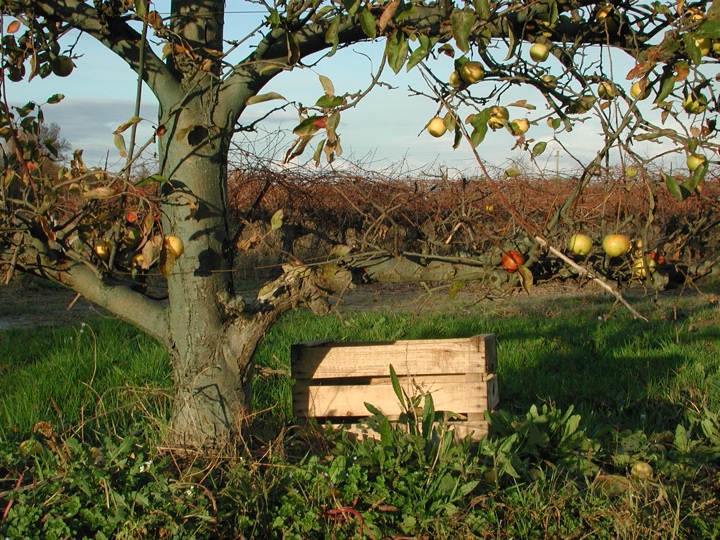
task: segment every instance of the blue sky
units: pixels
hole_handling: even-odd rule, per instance
[[[403,161],[412,170],[436,170],[441,166],[470,175],[478,168],[465,142],[453,151],[451,134],[435,139],[422,131],[428,120],[436,113],[437,105],[427,98],[410,96],[409,87],[424,91],[427,87],[417,71],[395,75],[387,68],[382,79],[394,88],[376,88],[354,109],[343,113],[339,129],[345,158],[372,168],[385,168]],[[62,135],[76,148],[83,148],[86,161],[94,165],[118,166],[122,161],[113,145],[113,130],[133,115],[136,78],[123,61],[87,36],[83,36],[74,51],[83,56],[76,60],[76,69],[69,78],[50,77],[29,82],[11,83],[6,87],[10,102],[21,103],[31,100],[41,103],[57,92],[66,97],[61,103],[44,107],[47,121],[59,123]],[[276,91],[290,100],[312,104],[323,93],[317,76],[321,74],[333,80],[337,94],[360,91],[366,87],[382,53],[383,43],[364,43],[338,51],[335,56],[325,59],[312,69],[298,69],[280,75],[263,91]],[[516,140],[504,130],[489,134],[479,148],[480,155],[489,165],[504,169],[516,160],[526,159],[527,153],[512,149]],[[593,122],[579,125],[568,137],[575,153],[584,159],[590,159],[600,143],[599,126]],[[291,130],[297,123],[297,114],[293,108],[272,115],[262,127],[269,131],[282,130],[286,137],[277,149],[281,153],[292,139]],[[511,119],[528,116],[531,120],[545,113],[542,99],[526,89],[518,89],[502,97],[505,103],[524,98],[538,105],[539,110],[529,113],[521,108],[510,108]],[[237,38],[260,21],[260,15],[243,12],[231,12],[226,23],[229,38]],[[146,87],[140,116],[151,121],[140,124],[139,141],[143,143],[152,133],[151,123],[156,117],[155,101]],[[250,122],[279,103],[270,102],[249,106],[240,122]],[[538,164],[552,174],[556,166],[555,147],[551,143]],[[430,63],[439,77],[446,78],[452,70],[452,62],[448,57]],[[538,140],[549,140],[551,133],[543,124],[532,127],[528,135]],[[560,170],[577,166],[563,153],[559,153]],[[258,10],[254,4],[235,3],[250,10]],[[628,69],[626,60],[619,71],[623,73]],[[309,149],[301,161],[311,158]],[[159,8],[162,14],[164,5],[160,1]]]

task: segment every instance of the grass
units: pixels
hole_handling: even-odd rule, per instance
[[[630,300],[650,322],[637,321],[606,299],[594,297],[533,297],[445,309],[441,314],[348,312],[339,317],[316,318],[303,311],[286,314],[269,332],[256,354],[257,364],[271,374],[255,379],[256,423],[265,437],[234,457],[214,461],[202,458],[186,461],[157,449],[154,442],[168,413],[170,372],[161,347],[120,322],[100,318],[75,327],[0,332],[0,509],[0,536],[56,538],[113,537],[386,538],[720,538],[720,414],[720,350],[718,309],[708,296],[697,294],[680,297],[637,297]],[[497,334],[501,410],[493,419],[495,434],[475,448],[451,444],[441,432],[410,434],[386,430],[381,441],[363,441],[290,429],[289,347],[293,342],[329,338],[340,342],[472,336],[479,333]],[[651,479],[638,479],[629,472],[636,461],[648,462],[655,469]],[[2,505],[3,492],[16,483],[19,474],[24,489],[8,494],[13,503]]]

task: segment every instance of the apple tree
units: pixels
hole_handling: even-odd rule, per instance
[[[256,29],[245,36],[232,35],[225,26],[226,2],[218,0],[172,0],[167,17],[151,2],[144,0],[3,0],[0,7],[3,18],[1,88],[25,78],[69,76],[75,68],[77,31],[96,40],[125,61],[129,76],[139,77],[159,101],[157,120],[158,171],[140,178],[132,174],[134,144],[130,145],[127,168],[115,173],[86,167],[77,151],[68,167],[51,177],[37,166],[43,147],[22,132],[39,133],[43,111],[34,103],[12,107],[3,94],[0,106],[0,134],[8,142],[0,198],[0,263],[5,281],[17,272],[38,275],[69,288],[157,339],[168,350],[176,391],[171,421],[173,443],[198,447],[224,444],[239,433],[248,414],[252,354],[259,340],[282,312],[302,305],[325,314],[327,296],[347,284],[342,270],[330,276],[298,262],[285,264],[282,276],[262,287],[254,301],[245,303],[234,291],[231,269],[238,254],[238,225],[229,221],[226,168],[232,138],[249,105],[281,97],[262,88],[287,71],[303,68],[351,43],[384,41],[383,64],[396,73],[403,69],[422,69],[443,123],[433,122],[433,131],[451,130],[456,146],[469,145],[480,161],[481,143],[489,129],[508,129],[534,157],[545,149],[530,140],[531,129],[542,119],[558,134],[568,131],[595,111],[606,139],[596,157],[586,163],[576,193],[580,192],[613,147],[641,168],[650,162],[632,149],[633,140],[664,141],[672,150],[705,157],[714,150],[716,95],[713,74],[720,35],[719,6],[706,2],[564,0],[443,2],[384,0],[378,2],[305,0],[246,3],[268,12]],[[323,93],[312,107],[298,107],[300,120],[286,158],[292,159],[314,150],[314,160],[331,160],[340,152],[339,121],[342,111],[356,104],[359,96],[337,95],[330,79],[321,78]],[[546,111],[531,118],[511,118],[501,101],[507,89],[526,84],[545,98]],[[708,159],[698,157],[694,173],[683,182],[667,175],[664,183],[680,198],[692,193],[707,173]],[[157,268],[167,280],[167,304],[149,297],[133,278]],[[634,61],[631,72],[620,73],[604,55],[608,49]],[[117,147],[128,153],[125,137],[140,119],[132,118],[116,130]],[[455,73],[436,73],[432,63],[441,55],[454,57]],[[570,219],[571,196],[553,221]],[[647,119],[638,104],[647,97],[654,104]],[[242,59],[236,54],[246,42],[253,45]],[[622,88],[625,77],[635,83],[627,92]],[[283,215],[275,214],[272,227],[280,227]],[[466,120],[459,116],[464,107],[473,110]],[[514,104],[532,110],[528,102]]]

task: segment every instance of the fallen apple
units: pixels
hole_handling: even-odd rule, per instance
[[[612,234],[606,236],[603,240],[602,247],[606,254],[611,257],[617,257],[627,253],[630,248],[630,242],[627,236],[620,234]]]
[[[592,241],[590,237],[586,235],[582,234],[574,234],[570,239],[568,244],[568,248],[575,254],[579,256],[584,256],[591,252],[592,245]]]
[[[651,465],[647,463],[642,461],[638,461],[633,464],[631,468],[630,474],[634,477],[641,480],[647,480],[653,477],[653,469]]]

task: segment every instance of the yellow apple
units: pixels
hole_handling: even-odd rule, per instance
[[[598,94],[601,99],[606,100],[613,100],[617,95],[617,90],[611,82],[607,81],[602,81],[598,86]]]
[[[699,39],[695,39],[695,45],[699,48],[702,55],[705,56],[709,55],[712,48],[712,40],[709,38],[701,38]]]
[[[443,118],[439,117],[435,117],[427,124],[427,129],[428,133],[434,137],[440,137],[446,133],[447,129],[444,122]]]
[[[95,253],[101,260],[106,261],[110,258],[110,247],[108,243],[104,240],[100,239],[96,243],[93,249]]]
[[[164,236],[164,242],[165,246],[168,251],[171,252],[176,259],[180,257],[184,251],[184,246],[182,240],[176,236]]]
[[[632,84],[630,90],[630,96],[634,99],[643,100],[650,96],[650,92],[647,86],[647,80],[643,79]]]
[[[644,257],[638,258],[633,261],[633,275],[636,277],[644,278],[655,271],[656,263],[651,257]]]
[[[620,234],[612,234],[606,236],[603,240],[602,245],[603,249],[608,256],[613,257],[617,257],[627,253],[630,248],[630,242],[627,236]]]
[[[628,178],[632,178],[636,177],[639,171],[637,167],[633,165],[629,166],[625,169],[625,176]]]
[[[491,115],[487,122],[489,127],[494,130],[501,128],[508,121],[509,117],[509,112],[507,108],[502,106],[493,106],[490,110]]]
[[[592,245],[592,240],[587,235],[581,234],[574,234],[570,239],[568,247],[571,251],[577,255],[581,256],[585,256],[590,252]]]
[[[720,39],[714,39],[712,43],[712,52],[717,55],[720,55]]]
[[[599,8],[596,14],[596,20],[599,22],[604,22],[609,14],[612,12],[612,6],[608,5],[604,5]]]
[[[685,97],[683,101],[683,109],[689,114],[700,114],[706,110],[708,101],[706,96],[701,93],[697,92],[692,92]]]
[[[552,89],[556,88],[557,84],[557,79],[555,76],[551,75],[543,75],[542,77],[541,75],[541,80],[544,84],[546,86],[551,89]]]
[[[633,464],[631,468],[630,474],[634,477],[641,480],[647,480],[652,478],[654,472],[652,466],[647,463],[642,461],[638,461]]]
[[[522,135],[528,131],[529,127],[529,121],[526,119],[516,119],[509,123],[509,127],[512,135],[517,136]]]
[[[704,155],[698,154],[691,154],[687,157],[686,162],[687,166],[690,171],[693,172],[705,163],[706,159]]]
[[[449,79],[449,85],[452,87],[457,89],[462,87],[465,83],[462,78],[460,74],[456,71],[453,71],[450,76]]]
[[[474,61],[470,61],[465,63],[461,66],[459,74],[463,81],[464,81],[468,84],[473,84],[481,80],[484,76],[484,70],[482,66],[479,62]]]
[[[548,59],[549,53],[549,49],[546,44],[540,43],[534,43],[530,48],[529,53],[532,60],[537,63],[543,62]]]

